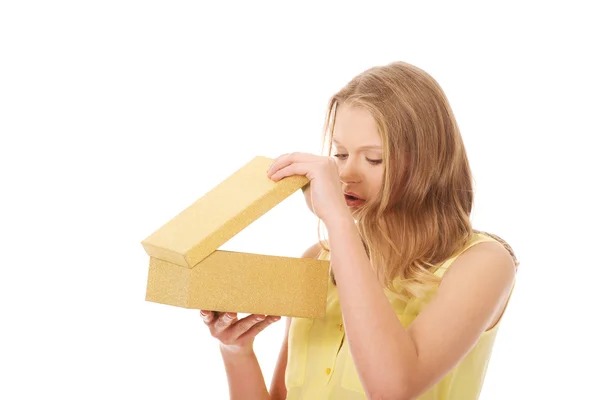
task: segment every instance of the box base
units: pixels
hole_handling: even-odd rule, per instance
[[[329,261],[306,258],[293,258],[217,250],[192,268],[185,267],[152,257],[150,261],[146,297],[146,301],[193,309],[203,309],[224,312],[250,313],[308,318],[322,318],[325,314],[329,274]]]

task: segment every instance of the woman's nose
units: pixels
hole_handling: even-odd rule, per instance
[[[356,167],[355,163],[347,160],[341,164],[338,164],[338,170],[341,181],[345,183],[354,183],[360,181],[360,175],[357,167]]]

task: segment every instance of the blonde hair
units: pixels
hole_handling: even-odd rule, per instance
[[[404,62],[395,62],[390,64],[371,68],[358,75],[330,99],[323,134],[323,149],[330,156],[337,109],[342,103],[368,110],[375,120],[383,142],[384,174],[382,186],[377,198],[368,200],[355,216],[365,249],[380,280],[390,289],[405,298],[420,297],[440,281],[434,274],[435,269],[465,246],[474,231],[469,220],[473,204],[473,180],[466,152],[458,126],[445,94],[437,82],[423,70]],[[321,245],[326,251],[328,246],[320,239]]]

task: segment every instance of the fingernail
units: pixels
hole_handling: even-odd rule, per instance
[[[271,322],[275,322],[279,320],[281,318],[278,316],[274,317],[271,317],[270,320]]]
[[[257,316],[256,319],[258,321],[263,321],[265,318],[265,316]]]

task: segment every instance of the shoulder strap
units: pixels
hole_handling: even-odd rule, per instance
[[[489,237],[502,244],[507,251],[508,251],[512,258],[516,268],[518,268],[518,267],[520,263],[515,254],[511,246],[504,240],[498,236],[487,232],[480,231],[474,230],[474,233],[481,235],[483,235]]]
[[[444,262],[433,274],[441,278],[450,266],[460,255],[473,246],[479,243],[486,242],[491,242],[498,241],[493,238],[489,236],[483,234],[477,231],[475,231],[472,238],[463,249],[462,249],[455,255]]]

